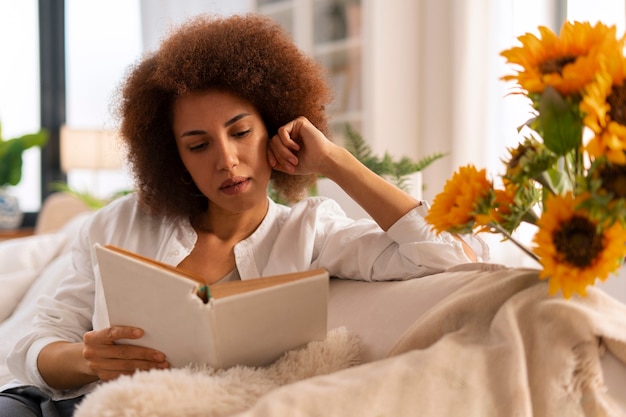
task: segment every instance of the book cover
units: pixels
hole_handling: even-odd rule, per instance
[[[145,333],[141,339],[122,341],[161,350],[174,368],[192,364],[203,364],[216,368],[227,368],[235,365],[262,366],[273,362],[287,351],[300,347],[313,340],[322,340],[326,337],[329,276],[326,270],[322,269],[255,279],[217,283],[209,286],[210,298],[206,304],[196,293],[203,279],[199,276],[113,246],[95,244],[95,251],[111,325],[127,325],[142,328]]]

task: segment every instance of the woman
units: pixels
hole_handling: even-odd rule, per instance
[[[9,357],[9,366],[18,381],[0,397],[0,415],[41,415],[39,402],[65,409],[60,415],[71,415],[71,406],[98,383],[140,370],[170,367],[163,353],[139,346],[114,344],[119,339],[141,339],[142,329],[108,325],[93,252],[94,243],[111,243],[169,264],[178,265],[206,277],[207,284],[226,280],[245,279],[323,267],[333,276],[367,280],[406,279],[437,272],[453,265],[481,258],[484,246],[471,236],[469,243],[448,234],[434,235],[423,219],[427,206],[393,186],[363,166],[350,153],[328,140],[325,107],[331,98],[320,67],[296,48],[286,33],[268,19],[251,15],[226,18],[201,17],[188,21],[166,39],[158,51],[139,62],[122,86],[119,104],[121,127],[138,192],[116,201],[95,214],[83,228],[73,248],[74,268],[53,297],[44,299],[33,331],[18,344]],[[370,214],[375,221],[348,219],[334,201],[319,197],[306,198],[290,206],[277,204],[266,196],[269,184],[284,197],[296,201],[319,174],[336,182]]]

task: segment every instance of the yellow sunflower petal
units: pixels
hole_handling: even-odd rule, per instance
[[[573,262],[555,240],[557,236],[577,219],[588,222],[590,229],[595,231],[598,223],[590,218],[587,212],[577,208],[587,196],[574,197],[569,193],[564,195],[554,196],[547,198],[544,212],[538,223],[539,229],[533,240],[535,245],[533,251],[539,256],[542,267],[540,278],[549,280],[549,294],[554,294],[560,290],[565,298],[569,298],[575,293],[586,295],[586,289],[589,285],[593,285],[597,279],[604,280],[617,268],[626,255],[626,231],[618,221],[609,227],[601,227],[601,234],[598,238],[599,245],[590,244],[576,249],[584,251],[583,256],[590,258],[584,262]]]
[[[517,65],[522,68],[514,75],[506,75],[503,79],[517,81],[520,87],[530,93],[541,93],[548,86],[555,88],[561,95],[566,96],[580,92],[584,86],[591,82],[605,56],[618,56],[621,52],[622,43],[615,36],[616,28],[599,23],[592,27],[589,23],[573,22],[566,22],[561,29],[559,37],[546,27],[539,27],[540,37],[530,34],[518,37],[521,45],[501,52],[501,56],[507,59],[508,63]]]
[[[442,192],[435,197],[425,220],[433,225],[433,229],[439,233],[443,231],[456,231],[465,228],[473,228],[475,220],[475,207],[488,195],[492,188],[492,184],[487,179],[485,168],[479,172],[472,164],[460,168],[446,183]]]

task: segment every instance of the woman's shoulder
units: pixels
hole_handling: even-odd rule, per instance
[[[345,213],[338,203],[334,200],[330,198],[321,196],[310,196],[302,199],[290,206],[280,204],[276,204],[279,212],[283,217],[295,217],[315,215],[328,215],[342,217],[346,217]]]
[[[134,230],[141,229],[147,230],[160,228],[165,220],[160,216],[152,215],[143,210],[138,200],[137,195],[133,193],[119,198],[113,201],[96,211],[84,229],[91,236],[111,237],[121,233],[126,234],[130,233]]]
[[[353,224],[365,222],[366,223],[371,222],[375,224],[372,219],[360,219],[356,220],[349,217],[339,204],[334,200],[330,198],[321,196],[311,196],[302,199],[290,206],[275,204],[278,208],[278,213],[276,216],[277,223],[285,225],[290,224],[295,224],[302,225],[307,224],[313,227],[321,227],[326,230],[327,225],[331,225],[335,228],[349,227]]]
[[[135,217],[142,212],[139,206],[137,195],[134,192],[116,199],[112,201],[95,212],[93,218],[101,220],[114,221],[117,219],[121,220],[128,219]]]

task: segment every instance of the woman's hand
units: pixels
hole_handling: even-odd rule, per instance
[[[170,367],[163,353],[153,349],[129,344],[116,344],[115,342],[121,339],[140,339],[143,335],[143,331],[137,328],[120,326],[114,326],[105,329],[87,332],[83,338],[84,343],[83,356],[91,373],[103,381],[111,380],[123,375],[131,374],[138,370],[162,369]]]
[[[277,134],[271,138],[268,148],[268,160],[272,168],[290,174],[300,175],[311,174],[317,174],[326,175],[325,170],[332,152],[338,146],[334,144],[305,117],[300,117],[279,128]]]
[[[137,328],[121,326],[114,326],[106,329],[91,331],[84,334],[82,343],[76,342],[59,341],[48,344],[41,350],[37,359],[37,366],[41,375],[50,387],[62,390],[76,388],[98,380],[106,381],[114,379],[122,375],[132,374],[137,370],[162,369],[170,366],[166,359],[164,354],[153,349],[134,345],[116,344],[120,339],[140,339],[143,335],[143,331]]]

